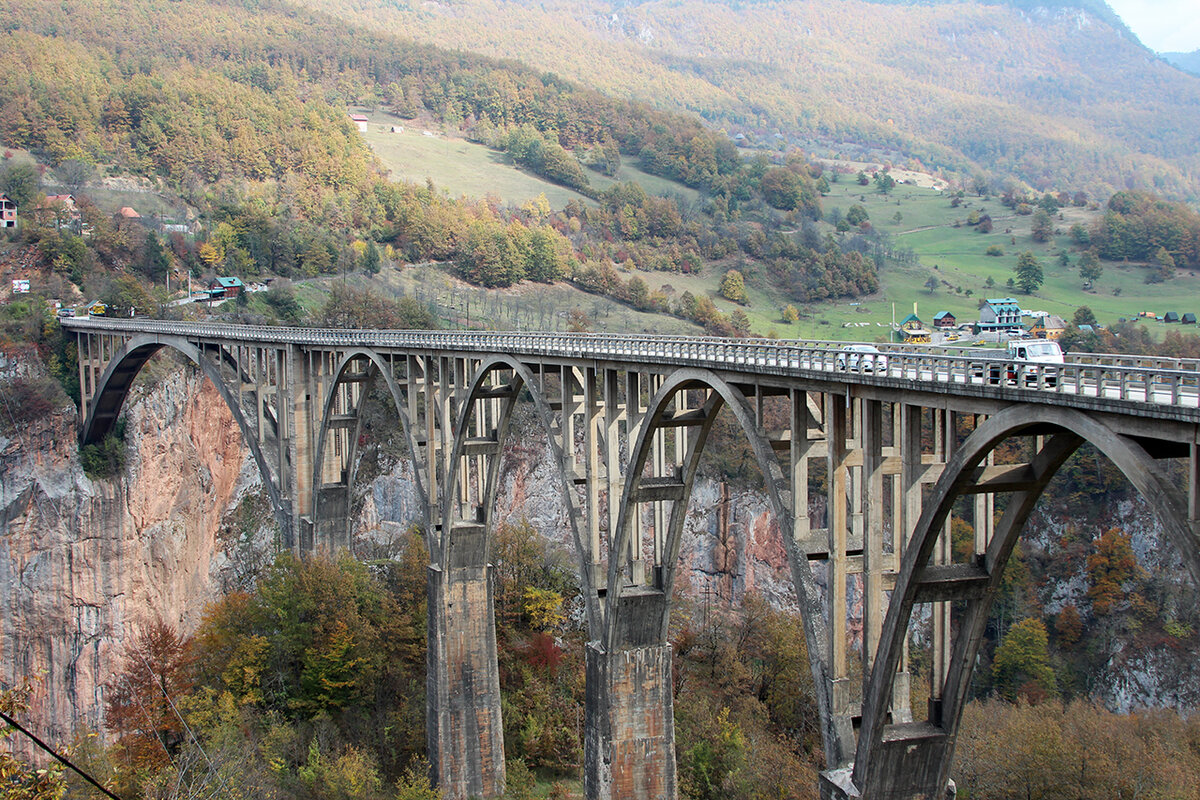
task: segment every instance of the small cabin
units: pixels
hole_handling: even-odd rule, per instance
[[[1196,324],[1196,314],[1191,312],[1187,312],[1182,315],[1181,320],[1181,324]]]
[[[930,343],[931,331],[925,327],[923,322],[914,314],[910,314],[902,320],[899,327],[899,332],[904,343]]]
[[[361,133],[368,133],[368,125],[369,121],[367,115],[357,114],[349,115],[350,120],[354,123],[357,129]]]
[[[52,225],[58,229],[74,229],[79,227],[82,217],[81,213],[76,204],[75,198],[70,193],[60,195],[47,195],[43,201],[34,209],[34,215],[41,224]]]
[[[1178,323],[1180,320],[1178,313],[1173,311],[1167,311],[1163,316],[1162,321],[1165,323]]]
[[[933,324],[936,329],[951,329],[957,326],[957,322],[956,318],[950,311],[938,311],[933,318]]]
[[[243,284],[239,278],[235,277],[217,277],[209,286],[209,295],[212,300],[235,298],[243,290]]]

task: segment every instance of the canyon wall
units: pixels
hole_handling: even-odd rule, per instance
[[[120,666],[124,646],[156,615],[184,632],[195,628],[207,603],[225,588],[247,578],[246,562],[261,563],[261,554],[273,545],[259,533],[222,525],[230,509],[258,490],[259,478],[229,411],[215,390],[193,370],[176,370],[155,386],[130,398],[126,428],[127,470],[114,480],[90,480],[79,465],[76,411],[67,409],[0,437],[0,586],[5,610],[0,620],[0,680],[10,684],[24,676],[40,676],[31,719],[33,726],[53,742],[65,743],[79,727],[100,728],[106,685]]]

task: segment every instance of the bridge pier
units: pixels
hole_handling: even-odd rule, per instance
[[[585,759],[585,800],[673,800],[677,795],[673,710],[672,649],[670,643],[622,647],[608,653],[597,641],[587,647]]]
[[[493,595],[494,582],[493,567],[479,558],[464,558],[444,571],[436,564],[428,568],[427,740],[432,779],[448,800],[465,800],[469,798],[501,798],[506,782]]]

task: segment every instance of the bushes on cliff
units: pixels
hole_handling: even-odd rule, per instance
[[[121,418],[114,433],[106,436],[101,441],[84,445],[80,448],[80,460],[84,473],[93,480],[112,479],[123,473],[126,461],[126,450],[123,436],[125,419]]]
[[[53,378],[45,376],[20,376],[8,381],[0,382],[0,429],[10,433],[23,429],[29,424],[46,417],[55,411],[66,407],[71,403],[63,389]]]
[[[62,797],[66,787],[61,766],[54,764],[48,768],[41,768],[8,751],[9,739],[19,735],[15,729],[0,722],[0,745],[6,748],[0,752],[0,797],[34,800],[57,800]],[[19,685],[9,688],[0,688],[0,712],[14,719],[24,719],[30,708],[30,698],[33,693],[33,687],[27,676]]]

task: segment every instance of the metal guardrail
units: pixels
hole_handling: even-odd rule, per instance
[[[212,340],[341,348],[356,347],[546,356],[672,364],[777,375],[806,371],[828,373],[822,377],[885,384],[887,379],[902,379],[942,390],[958,385],[1022,389],[1022,400],[1052,402],[1045,394],[1067,397],[1097,398],[1200,411],[1200,361],[1102,354],[1069,358],[1063,365],[1017,364],[1011,369],[1003,351],[939,347],[883,346],[878,356],[847,352],[848,342],[543,332],[410,331],[329,329],[171,322],[145,319],[123,320],[78,318],[61,320],[64,327],[79,332],[197,337]]]

